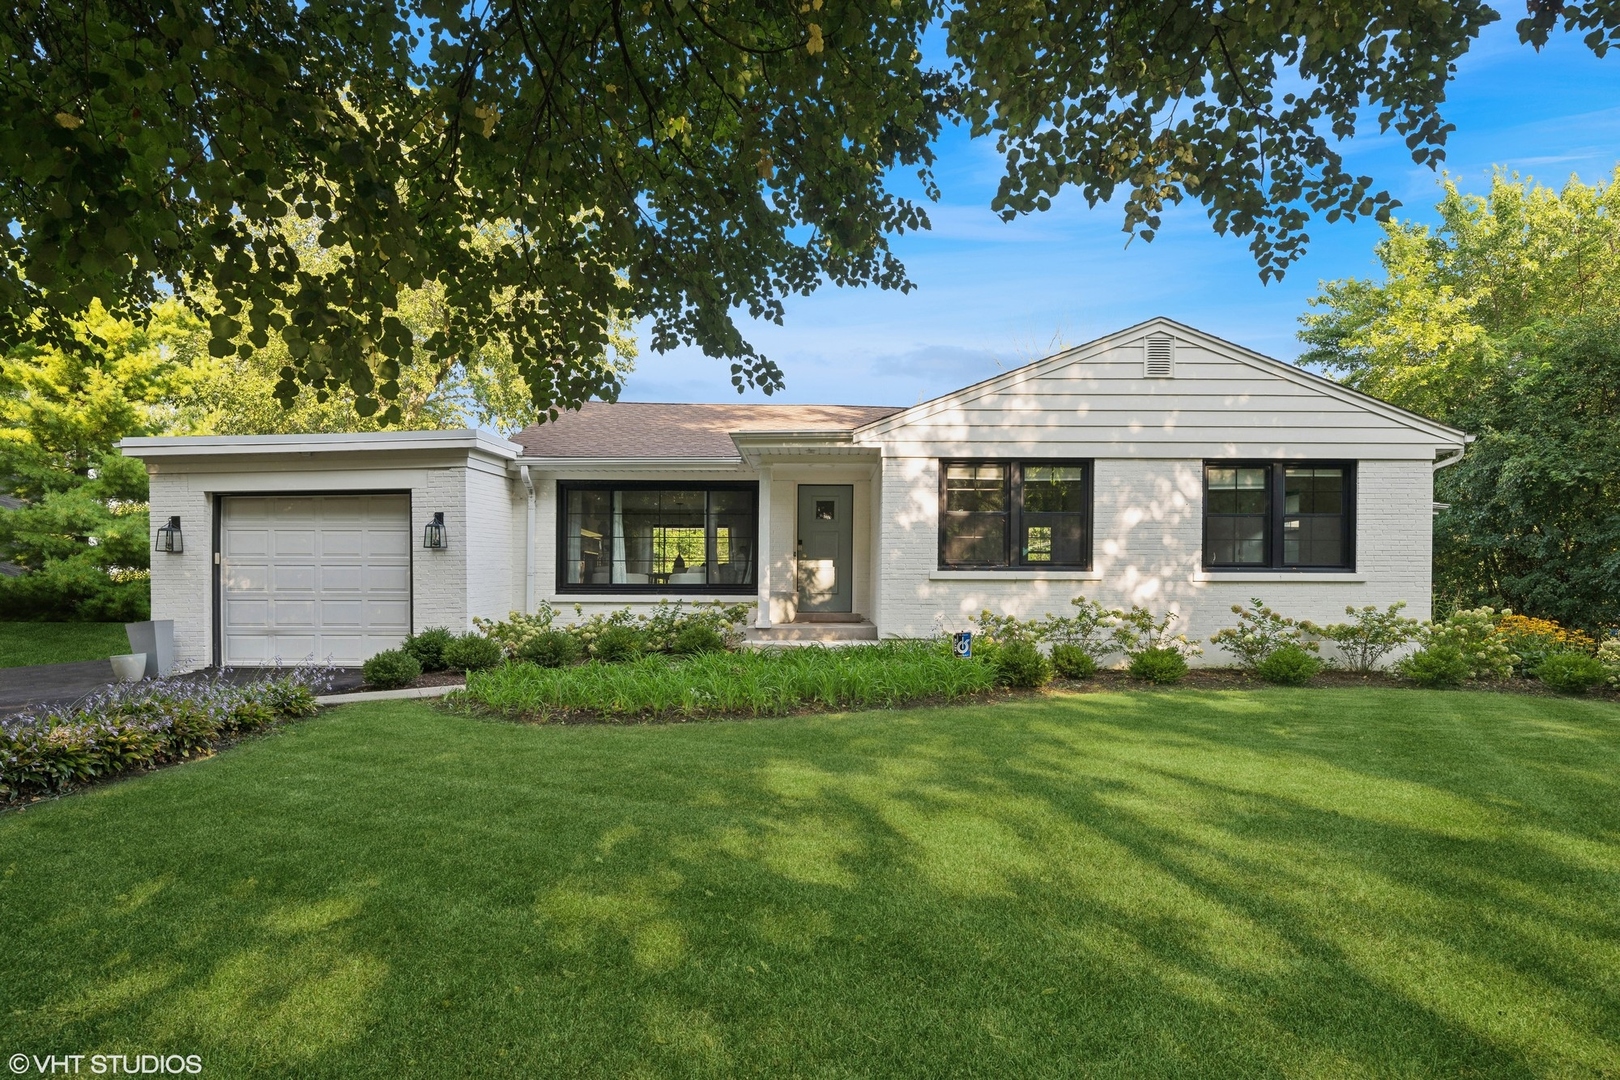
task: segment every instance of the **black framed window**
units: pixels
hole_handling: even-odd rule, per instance
[[[1206,462],[1204,472],[1204,567],[1212,569],[1309,569],[1341,570],[1354,569],[1354,464],[1342,462]]]
[[[1091,568],[1091,521],[1092,467],[1088,461],[941,461],[940,466],[940,522],[939,561],[941,568]]]
[[[757,581],[757,485],[740,484],[681,487],[644,483],[590,483],[565,481],[558,484],[559,529],[557,585],[560,591],[752,593]]]

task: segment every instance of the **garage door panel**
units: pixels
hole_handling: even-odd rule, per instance
[[[238,666],[299,661],[311,656],[343,666],[357,665],[379,651],[397,646],[409,632],[411,573],[409,502],[404,496],[227,497],[223,502],[221,529],[222,659]]]
[[[239,563],[231,562],[226,564],[222,578],[222,586],[231,594],[267,593],[270,582],[270,569],[267,565],[255,563]]]
[[[365,604],[357,599],[349,601],[324,599],[320,601],[320,618],[322,627],[360,628],[365,625],[364,614]]]
[[[331,557],[356,558],[363,554],[364,542],[364,533],[358,528],[334,529],[329,525],[321,531],[321,542],[322,556]]]
[[[328,593],[359,594],[365,589],[364,569],[358,565],[324,565],[321,569],[321,592]]]
[[[366,603],[365,620],[366,625],[377,630],[390,629],[407,630],[409,621],[409,602],[405,600],[395,601],[387,601],[371,600]]]
[[[271,587],[275,593],[302,592],[313,593],[317,590],[318,568],[312,564],[275,564],[270,571]]]
[[[367,533],[367,555],[374,557],[409,559],[411,533],[407,530],[400,530],[379,530]]]
[[[316,613],[316,600],[276,600],[272,606],[271,621],[276,628],[289,627],[313,627],[317,626]]]
[[[268,600],[233,600],[227,600],[225,624],[227,630],[268,628],[271,624],[270,614],[270,604]]]
[[[316,551],[316,532],[312,529],[297,529],[277,528],[274,533],[274,555],[278,558],[315,556]]]
[[[324,652],[317,645],[317,640],[314,635],[278,634],[273,639],[273,651],[268,659],[272,662],[295,663],[311,660],[318,662],[324,661],[325,657]]]
[[[390,592],[408,595],[410,571],[408,565],[393,566],[373,564],[363,568],[364,588],[368,594],[385,593]]]
[[[222,540],[222,550],[226,555],[245,558],[266,556],[269,554],[270,534],[268,529],[233,528],[224,529]]]

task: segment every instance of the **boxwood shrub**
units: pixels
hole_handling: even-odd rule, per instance
[[[1607,672],[1603,664],[1593,656],[1584,653],[1572,652],[1554,652],[1541,661],[1535,671],[1536,676],[1542,683],[1555,690],[1566,693],[1580,694],[1605,682],[1607,677]]]
[[[381,689],[393,689],[407,686],[423,673],[424,666],[412,652],[403,647],[377,653],[362,664],[362,673],[366,684]]]
[[[563,630],[546,630],[533,634],[518,648],[517,657],[521,660],[547,668],[566,667],[578,661],[583,651],[581,644],[575,636]]]
[[[423,672],[433,672],[445,669],[446,663],[444,656],[445,651],[456,638],[446,627],[435,627],[407,637],[401,647],[418,661]]]
[[[444,665],[451,670],[466,672],[486,670],[500,665],[505,658],[504,650],[497,642],[479,633],[469,633],[454,637],[444,649]]]

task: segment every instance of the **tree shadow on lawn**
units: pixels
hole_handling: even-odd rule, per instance
[[[457,719],[421,706],[356,706],[212,761],[105,789],[0,822],[0,1045],[30,1052],[195,1052],[225,1075],[549,1074],[619,1076],[827,1075],[1436,1076],[1620,1075],[1620,718],[1612,707],[1464,694],[1260,692],[1064,696],[997,706],[728,724],[552,729]]]

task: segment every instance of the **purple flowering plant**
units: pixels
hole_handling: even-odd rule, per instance
[[[279,721],[310,716],[317,710],[316,697],[334,684],[332,667],[313,663],[285,666],[278,664],[246,681],[236,681],[229,670],[169,677],[108,686],[68,705],[42,706],[0,720],[0,803],[57,791],[138,768],[148,768],[201,753],[223,739],[261,729]]]

